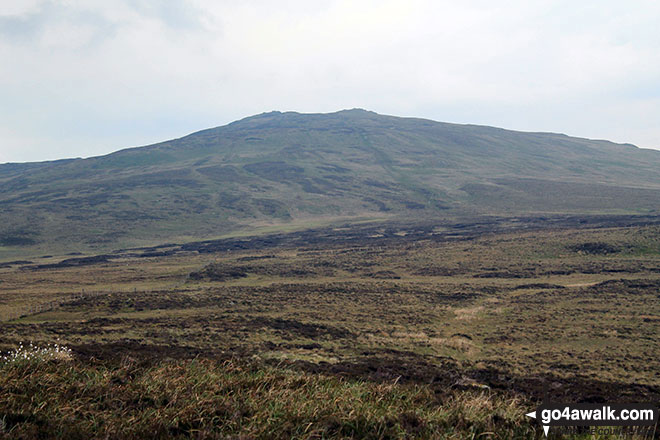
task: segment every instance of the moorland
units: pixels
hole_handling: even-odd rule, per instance
[[[660,200],[660,151],[551,133],[525,133],[484,126],[451,124],[416,118],[402,118],[356,109],[326,114],[266,113],[150,146],[124,149],[105,156],[45,162],[0,165],[0,261],[77,252],[96,254],[123,248],[186,242],[274,232],[365,221],[397,221],[473,218],[480,215],[497,216],[568,214],[658,215]]]
[[[41,347],[56,343],[72,349],[57,359],[9,361],[0,366],[0,437],[118,438],[147,437],[214,438],[542,438],[540,426],[523,415],[545,399],[565,402],[660,401],[660,222],[655,216],[560,216],[494,217],[466,222],[399,222],[323,227],[304,231],[128,249],[98,255],[47,257],[7,263],[0,269],[1,351],[31,342]],[[47,303],[48,309],[35,310],[34,305]]]
[[[0,438],[220,438],[224,439],[427,438],[542,438],[543,429],[524,415],[545,400],[564,402],[660,402],[660,152],[605,141],[387,116],[355,108],[330,114],[266,113],[146,147],[124,149],[105,156],[0,166]]]

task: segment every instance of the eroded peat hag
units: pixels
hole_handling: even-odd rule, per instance
[[[565,217],[549,220],[493,219],[476,224],[411,225],[362,225],[353,229],[335,228],[280,235],[128,250],[76,263],[23,264],[1,267],[0,304],[4,310],[18,310],[84,290],[104,292],[61,303],[58,308],[0,324],[0,350],[7,351],[26,341],[42,345],[57,342],[73,349],[69,365],[3,366],[1,392],[21,396],[21,387],[46,379],[57,391],[32,400],[0,399],[5,428],[17,433],[59,432],[66,435],[126,436],[151,430],[159,436],[222,438],[240,433],[259,438],[335,438],[371,435],[376,438],[421,437],[464,438],[492,432],[501,438],[542,436],[543,432],[523,415],[544,398],[574,402],[660,401],[660,227],[652,217]],[[194,408],[167,399],[202,377],[221,378],[228,385],[209,387],[206,403]],[[265,386],[288,397],[282,411],[266,414],[255,402],[223,401],[227,388],[271,402],[261,394]],[[333,398],[350,402],[330,410],[320,395],[316,406],[296,407],[292,383],[313,388],[322,382]],[[98,400],[88,414],[50,410],[50,404],[68,396],[81,405],[90,397],[83,389],[118,395],[111,405]],[[133,428],[119,422],[132,410],[144,415]],[[362,402],[358,413],[349,411],[354,393],[359,391]],[[87,385],[71,382],[83,376],[94,382]],[[173,407],[183,415],[174,422],[170,415]]]

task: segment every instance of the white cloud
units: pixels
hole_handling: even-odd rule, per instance
[[[282,2],[185,0],[167,2],[118,0],[110,2],[97,0],[9,1],[0,6],[0,59],[11,61],[0,64],[0,160],[30,160],[104,153],[125,146],[162,140],[267,110],[329,111],[358,106],[381,112],[502,126],[515,129],[564,131],[570,134],[632,142],[648,147],[660,147],[660,102],[660,35],[654,30],[660,18],[660,7],[655,2],[638,1],[634,8],[619,2],[588,1],[579,3],[560,1],[457,2],[422,0],[343,1],[314,2],[291,0]]]
[[[20,1],[3,1],[0,5],[0,17],[18,17],[37,12],[40,8],[44,2],[43,0],[22,0]]]

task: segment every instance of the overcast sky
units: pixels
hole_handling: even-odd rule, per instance
[[[423,117],[441,121],[490,125],[519,130],[564,132],[571,135],[633,143],[641,147],[660,149],[660,1],[568,1],[518,0],[509,1],[367,0],[338,1],[98,0],[0,0],[0,162],[43,160],[104,154],[118,149],[157,142],[266,111],[328,112],[357,107],[394,115]]]

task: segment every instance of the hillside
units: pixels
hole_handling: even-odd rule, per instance
[[[50,250],[83,251],[248,233],[256,228],[300,227],[321,222],[392,218],[417,219],[486,214],[512,215],[562,213],[659,213],[660,201],[660,151],[640,149],[631,145],[576,138],[550,133],[524,133],[483,126],[449,124],[420,119],[385,116],[362,110],[348,110],[329,114],[267,113],[150,146],[122,150],[106,156],[41,163],[0,165],[0,248],[6,256]]]

